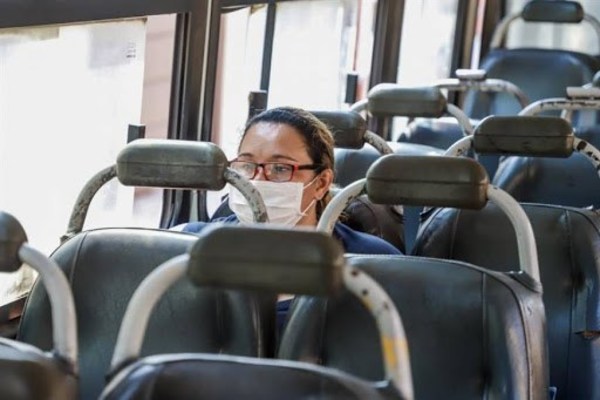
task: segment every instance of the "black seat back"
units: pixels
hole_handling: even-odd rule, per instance
[[[416,398],[429,399],[479,399],[492,398],[515,399],[548,399],[547,378],[544,371],[545,355],[544,325],[537,318],[544,312],[538,295],[524,288],[510,277],[478,268],[470,264],[404,256],[356,256],[348,256],[349,264],[366,272],[379,282],[389,294],[403,318],[411,353],[411,361]],[[279,357],[303,361],[315,361],[371,380],[382,379],[381,360],[377,350],[380,345],[374,325],[355,299],[346,294],[339,298],[326,300],[304,297],[297,300],[291,310],[291,314],[279,352]],[[529,310],[527,315],[521,312],[525,309]]]
[[[576,207],[587,207],[600,208],[600,182],[597,169],[583,150],[574,152],[567,158],[560,158],[525,156],[507,156],[503,158],[493,181],[495,185],[505,190],[519,201],[561,205]],[[600,148],[600,126],[576,128],[576,137],[585,141],[596,148]]]
[[[105,384],[104,377],[108,369],[118,330],[128,302],[137,286],[157,265],[174,256],[185,252],[192,246],[196,237],[187,233],[140,229],[120,229],[116,228],[82,232],[61,246],[52,256],[67,276],[74,294],[79,328],[78,333],[80,345],[80,398],[97,398]],[[214,290],[198,290],[186,281],[178,283],[158,306],[150,322],[143,349],[143,354],[152,354],[186,352],[227,353],[250,356],[263,356],[267,350],[260,335],[263,328],[260,324],[258,303],[256,297],[240,293]],[[36,283],[30,295],[23,314],[18,339],[48,351],[51,347],[52,336],[49,305],[46,293],[42,285]]]
[[[440,90],[434,87],[410,88],[395,84],[385,83],[377,85],[370,90],[366,101],[362,106],[358,103],[353,107],[359,110],[364,107],[372,117],[386,117],[404,116],[412,118],[424,117],[431,118],[439,118],[449,113],[463,121],[460,127],[462,134],[466,133],[464,123],[468,123],[468,119],[458,110],[449,105]],[[343,187],[357,180],[365,177],[366,172],[370,166],[382,154],[369,146],[341,149],[335,151],[336,167],[336,183]],[[422,207],[403,207],[404,225],[404,240],[406,252],[411,251],[418,229]],[[443,152],[436,147],[415,143],[387,143],[394,154],[417,155],[438,155]]]
[[[531,221],[536,237],[540,262],[541,281],[544,287],[543,298],[547,314],[550,372],[550,385],[557,388],[557,399],[596,398],[600,393],[600,351],[598,334],[600,327],[598,318],[600,303],[599,289],[600,275],[600,254],[598,250],[600,241],[600,218],[595,212],[571,208],[530,204],[524,204],[523,208]],[[415,248],[415,255],[456,260],[476,264],[492,270],[509,271],[519,260],[514,234],[507,218],[497,207],[490,205],[480,212],[450,209],[436,210],[421,229]]]
[[[50,342],[49,347],[53,352],[44,353],[39,348],[0,337],[0,397],[4,399],[24,400],[35,399],[75,399],[77,395],[78,349],[76,333],[77,329],[72,295],[65,277],[57,266],[27,244],[27,238],[22,226],[12,215],[0,211],[0,272],[16,272],[24,262],[32,267],[39,273],[51,296],[53,321],[50,321],[56,335]]]
[[[78,335],[80,344],[80,398],[97,398],[104,385],[104,378],[117,333],[126,305],[138,284],[161,262],[175,255],[185,252],[194,241],[194,236],[177,232],[137,229],[106,229],[79,233],[88,206],[94,193],[105,179],[98,184],[88,184],[77,201],[66,237],[70,237],[52,256],[68,278],[74,296],[79,327]],[[271,333],[275,318],[275,296],[266,297],[211,290],[197,291],[183,281],[165,298],[151,322],[143,353],[198,351],[260,356],[269,354],[274,346]],[[264,205],[253,186],[226,167],[228,163],[224,153],[215,144],[169,140],[139,140],[131,143],[118,155],[115,172],[121,183],[128,185],[214,190],[221,190],[230,181],[251,199],[251,203],[258,209],[254,218],[264,221],[267,215]],[[37,282],[30,295],[23,314],[18,339],[48,350],[52,339],[50,310],[46,290]]]
[[[593,76],[600,68],[600,60],[591,55],[570,51],[554,49],[524,48],[507,49],[502,47],[510,23],[520,18],[528,22],[579,23],[585,20],[598,25],[594,18],[585,14],[580,4],[572,1],[545,1],[535,0],[527,3],[522,11],[514,15],[507,16],[498,26],[492,40],[490,52],[481,61],[480,68],[485,70],[488,77],[504,79],[514,83],[524,91],[531,101],[547,98],[562,96],[567,86],[581,86],[591,81]],[[472,92],[467,95],[463,108],[471,118],[482,118],[489,115],[516,115],[521,107],[510,95],[503,93],[490,93]]]
[[[363,273],[345,266],[342,247],[337,241],[321,233],[298,230],[290,231],[261,227],[216,226],[203,232],[189,254],[179,256],[156,268],[155,272],[144,280],[133,296],[123,320],[111,366],[112,379],[103,394],[104,399],[132,399],[141,396],[172,398],[242,398],[261,399],[268,398],[381,399],[385,398],[412,399],[412,384],[405,337],[397,311],[389,302],[387,295]],[[343,284],[360,297],[379,324],[379,335],[388,342],[377,351],[384,354],[385,381],[374,383],[355,378],[341,372],[299,363],[281,361],[191,354],[158,356],[139,360],[140,344],[144,337],[145,323],[155,303],[167,291],[173,280],[184,277],[195,285],[318,295],[336,295]],[[240,243],[232,249],[230,243]]]
[[[523,208],[532,225],[537,241],[537,252],[540,256],[540,275],[544,290],[544,302],[547,314],[550,369],[550,384],[557,389],[557,399],[592,398],[600,396],[599,371],[600,350],[598,338],[600,298],[599,294],[600,278],[600,215],[590,210],[527,203]],[[516,243],[508,219],[497,207],[490,205],[477,214],[466,210],[443,209],[431,211],[432,215],[420,230],[414,254],[423,256],[444,258],[473,263],[493,270],[508,271],[519,259]],[[579,146],[584,153],[597,154],[584,142],[574,137],[572,128],[566,120],[556,117],[488,117],[477,127],[473,140],[476,151],[553,157],[557,166]],[[545,183],[554,184],[549,176]],[[555,177],[557,185],[561,175]]]
[[[519,262],[512,265],[515,274],[497,273],[463,263],[403,256],[348,256],[348,263],[366,272],[383,286],[402,315],[411,352],[416,398],[480,399],[489,398],[546,399],[548,395],[544,310],[541,300],[541,287],[537,281],[535,254],[524,252],[523,270],[519,272]],[[279,350],[279,357],[306,361],[313,360],[370,379],[380,378],[379,359],[374,349],[381,345],[366,318],[348,294],[328,301],[306,297],[296,299]],[[379,159],[368,172],[365,189],[372,201],[385,204],[396,203],[436,205],[445,204],[468,208],[481,208],[492,193],[483,167],[472,160],[443,157],[402,157],[390,155]],[[335,212],[348,196],[343,190],[325,210],[323,218],[335,218]],[[523,249],[531,249],[533,236],[522,231],[518,234],[530,244],[521,243]],[[526,221],[519,220],[520,229],[526,229]],[[318,229],[323,229],[328,223],[324,219]],[[362,329],[351,328],[360,324]]]

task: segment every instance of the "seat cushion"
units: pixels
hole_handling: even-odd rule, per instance
[[[80,375],[80,397],[85,398],[96,398],[102,390],[123,315],[134,290],[151,271],[163,262],[186,251],[195,241],[195,235],[177,232],[142,229],[102,229],[81,233],[62,245],[52,256],[67,276],[73,290],[78,324]],[[172,287],[160,301],[151,316],[143,347],[143,354],[188,352],[229,353],[250,356],[265,355],[264,341],[261,335],[264,316],[259,312],[258,297],[246,293],[199,288],[184,280]],[[38,281],[30,295],[23,314],[18,339],[46,350],[51,348],[52,338],[50,310],[46,292]],[[271,308],[274,320],[275,308],[274,301]]]

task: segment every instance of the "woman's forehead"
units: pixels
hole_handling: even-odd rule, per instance
[[[245,135],[241,143],[238,154],[256,157],[264,160],[274,158],[287,157],[298,162],[303,161],[310,161],[310,157],[308,151],[305,141],[301,134],[293,127],[286,124],[261,122],[252,126]]]

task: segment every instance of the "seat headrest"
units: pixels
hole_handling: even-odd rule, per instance
[[[544,116],[490,116],[481,121],[475,130],[473,138],[473,149],[480,154],[502,154],[551,157],[569,157],[573,151],[574,136],[572,128],[568,121],[560,117]]]
[[[19,269],[22,263],[19,256],[19,250],[24,243],[27,242],[27,237],[23,228],[17,219],[10,214],[2,211],[0,211],[0,272],[13,272]]]
[[[122,184],[132,186],[143,186],[169,188],[219,190],[225,186],[224,172],[228,165],[228,161],[222,150],[214,144],[205,142],[153,139],[139,139],[130,143],[118,154],[116,167],[118,179]]]
[[[435,87],[409,88],[397,84],[387,83],[383,83],[375,86],[368,92],[368,110],[373,116],[384,117],[402,116],[411,117],[438,118],[445,114],[447,106],[447,101],[440,89]]]
[[[312,114],[327,125],[333,136],[336,148],[361,149],[365,143],[364,138],[367,128],[367,124],[360,114],[352,111],[311,111]]]
[[[195,284],[205,286],[257,290],[281,293],[319,295],[330,295],[338,291],[342,284],[343,250],[340,244],[330,236],[317,231],[287,230],[269,227],[216,226],[206,229],[190,251],[188,275]]]
[[[431,206],[438,207],[451,207],[473,209],[481,209],[487,203],[487,189],[489,181],[484,167],[475,161],[467,158],[414,156],[389,155],[381,158],[374,163],[367,172],[366,189],[369,198],[375,203]]]
[[[578,23],[582,21],[584,17],[584,11],[582,7],[578,2],[572,1],[559,1],[533,0],[526,4],[521,14],[522,19],[529,22],[573,23]]]

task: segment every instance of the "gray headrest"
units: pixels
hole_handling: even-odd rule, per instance
[[[0,272],[13,272],[19,269],[22,263],[18,254],[21,247],[27,241],[27,237],[23,228],[17,219],[8,213],[0,211]]]
[[[213,143],[175,140],[141,139],[130,143],[120,152],[117,158],[117,177],[122,184],[132,186],[143,186],[169,188],[219,190],[225,186],[224,172],[228,164],[227,158],[221,149]]]
[[[360,114],[352,111],[312,111],[311,113],[328,126],[333,136],[336,148],[361,149],[364,144],[364,136],[367,129],[367,124]]]
[[[479,209],[485,206],[487,199],[488,178],[484,167],[472,159],[451,157],[405,156],[392,154],[385,156],[377,160],[370,168],[367,173],[366,190],[371,201],[380,204],[394,204],[451,207],[473,209]]]
[[[526,21],[533,22],[573,23],[578,23],[582,21],[584,16],[584,11],[582,7],[578,2],[572,1],[560,1],[534,0],[526,4],[520,16]]]
[[[188,275],[196,285],[267,291],[278,293],[321,295],[334,294],[342,285],[343,249],[335,239],[321,232],[297,230],[287,230],[268,227],[221,226],[204,229],[200,238],[191,249]]]
[[[438,118],[445,114],[447,104],[447,100],[439,89],[434,87],[412,88],[403,87],[397,84],[387,83],[383,83],[375,86],[368,92],[368,110],[373,116],[384,117],[402,116],[411,117]]]
[[[572,154],[574,138],[573,130],[569,122],[560,117],[542,116],[490,116],[481,121],[474,131],[473,148],[478,154],[502,154],[551,157],[567,157]]]

